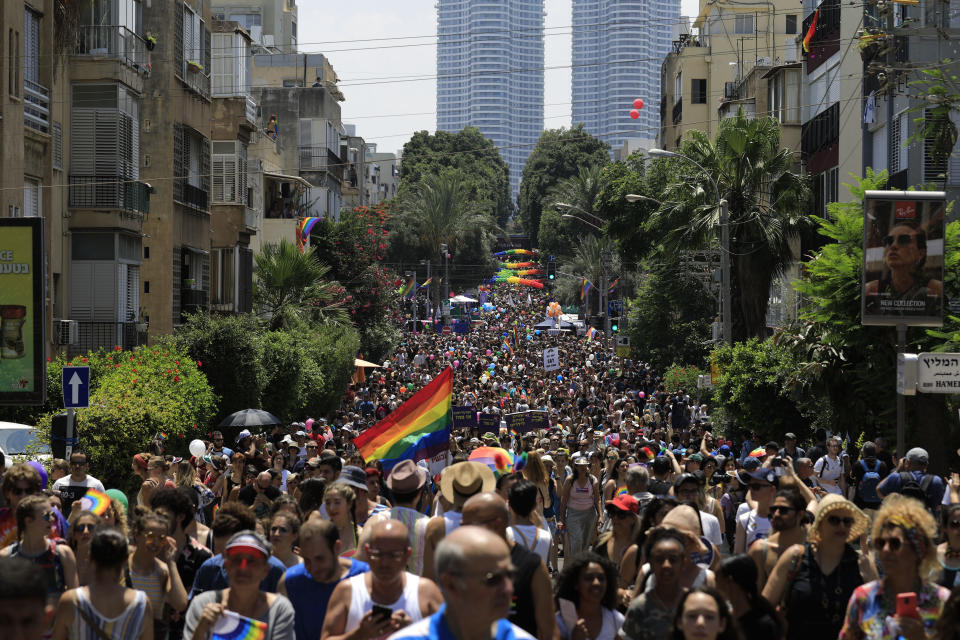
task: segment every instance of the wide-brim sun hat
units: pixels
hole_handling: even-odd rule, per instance
[[[870,518],[852,502],[838,494],[827,494],[820,502],[811,530],[819,532],[819,528],[828,516],[837,511],[848,511],[854,519],[854,523],[851,527],[846,540],[848,543],[858,538],[867,531],[870,525]]]

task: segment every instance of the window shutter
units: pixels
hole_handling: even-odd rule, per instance
[[[182,278],[182,247],[176,246],[173,250],[173,267],[172,271],[173,275],[172,300],[172,320],[174,325],[181,325],[181,288],[183,283]]]
[[[71,174],[92,175],[95,162],[95,137],[94,133],[95,111],[86,109],[72,109],[71,114],[71,143],[70,152]]]
[[[174,10],[175,19],[174,30],[174,41],[173,46],[174,56],[173,60],[174,64],[174,74],[182,80],[185,76],[186,71],[185,67],[186,63],[184,53],[186,20],[184,19],[187,12],[186,6],[181,10]]]
[[[188,7],[184,6],[183,25],[183,46],[185,62],[198,61],[196,55],[196,49],[194,39],[195,35],[195,14]]]
[[[63,170],[63,150],[62,125],[58,122],[54,122],[52,126],[53,146],[53,152],[52,167],[57,170]]]
[[[205,90],[208,94],[210,91],[210,84],[209,67],[211,63],[211,32],[205,28],[205,24],[201,19],[199,22],[199,30],[202,38],[201,43],[203,47],[201,52],[202,58],[202,63],[204,66],[206,75],[205,80],[206,85]]]
[[[933,141],[926,138],[923,139],[923,175],[922,180],[925,182],[939,182],[943,180],[943,175],[947,173],[949,159],[939,159],[934,157],[933,150]],[[933,119],[935,117],[930,110],[925,110],[925,118]]]
[[[174,126],[173,145],[173,150],[174,200],[182,202],[183,198],[184,185],[186,181],[186,170],[187,164],[186,155],[187,151],[186,146],[185,133],[182,125],[177,124]]]
[[[211,168],[210,145],[208,140],[200,136],[195,136],[195,141],[199,144],[200,166],[200,178],[199,183],[202,190],[209,194],[211,187]]]
[[[40,182],[32,179],[27,179],[24,185],[24,194],[23,217],[41,217],[42,213],[42,199]]]
[[[891,120],[890,135],[889,161],[888,163],[890,175],[900,172],[900,153],[902,114],[898,114]]]
[[[39,27],[40,29],[40,17],[30,9],[26,8],[24,16],[24,80],[36,83],[39,83],[39,66],[40,40]]]
[[[238,142],[237,145],[238,150],[237,159],[237,188],[236,201],[240,203],[246,203],[247,197],[247,173],[248,169],[247,160],[247,146]]]
[[[232,56],[232,51],[230,44],[232,34],[222,33],[212,34],[213,51],[212,49],[211,71],[212,91],[214,96],[232,95],[230,67],[230,60]]]

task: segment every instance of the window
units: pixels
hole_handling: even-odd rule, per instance
[[[682,98],[682,71],[678,72],[675,78],[674,95],[674,103],[679,102]]]
[[[797,34],[798,16],[795,14],[790,14],[785,16],[786,21],[785,24],[785,34]]]
[[[908,125],[905,113],[901,112],[892,119],[890,131],[891,135],[890,139],[889,156],[888,166],[891,176],[907,168],[907,154],[906,141],[908,137]]]
[[[185,125],[178,124],[174,125],[174,151],[174,200],[187,206],[204,211],[208,210],[208,196],[210,189],[210,148],[207,140],[200,133]]]
[[[691,79],[691,104],[707,104],[707,79]]]
[[[236,21],[249,32],[251,28],[255,26],[258,27],[262,26],[262,17],[260,13],[232,13],[229,17],[229,21]]]
[[[734,34],[754,34],[754,16],[751,14],[739,14],[735,16],[734,29]]]
[[[837,167],[833,167],[815,176],[813,180],[814,214],[823,217],[827,217],[827,204],[838,201],[839,187],[839,175]]]
[[[770,78],[768,85],[768,106],[770,115],[782,123],[795,124],[800,123],[800,114],[799,71],[795,69],[786,69]]]
[[[925,182],[935,182],[942,183],[948,170],[948,158],[939,158],[935,156],[933,140],[924,137],[923,144],[923,175],[922,180]],[[928,109],[925,113],[925,117],[929,119],[933,119],[937,117]]]
[[[40,16],[29,8],[25,8],[24,17],[24,82],[39,83],[40,28]]]
[[[73,84],[71,95],[70,186],[69,207],[117,207],[134,209],[135,200],[132,181],[139,180],[139,100],[133,92],[120,83]]]
[[[247,146],[238,141],[215,141],[211,143],[212,183],[212,195],[214,203],[246,204],[248,199],[247,186]]]
[[[241,96],[249,93],[250,83],[250,59],[251,51],[249,41],[238,33],[213,33],[212,38],[212,63],[211,75],[213,95],[217,97]]]
[[[54,122],[52,126],[53,147],[52,158],[52,168],[58,170],[63,170],[63,152],[62,125],[58,122]]]
[[[210,267],[211,271],[211,307],[213,311],[230,312],[234,310],[237,265],[236,261],[238,253],[235,247],[214,248],[211,253]]]
[[[42,217],[42,193],[40,180],[30,178],[26,178],[24,182],[24,198],[23,217]]]

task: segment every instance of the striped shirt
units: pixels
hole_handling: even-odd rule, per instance
[[[89,619],[95,622],[104,635],[114,640],[134,640],[140,637],[143,626],[147,600],[145,594],[141,591],[137,591],[135,599],[120,615],[110,618],[104,616],[95,609],[88,596],[88,588],[82,587],[75,591],[76,595],[76,607],[78,611],[83,611]],[[78,612],[74,617],[71,627],[70,639],[79,640],[100,640],[104,636],[97,633]]]

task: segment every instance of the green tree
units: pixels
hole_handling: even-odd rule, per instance
[[[561,180],[576,175],[581,167],[607,164],[609,160],[609,145],[588,133],[581,123],[572,128],[548,129],[543,132],[527,160],[523,170],[519,196],[519,222],[530,238],[533,245],[538,246],[538,236],[541,226],[541,214],[548,205],[546,199],[548,194]]]
[[[459,170],[462,176],[467,197],[475,206],[478,211],[488,216],[499,225],[505,225],[514,210],[511,200],[509,176],[509,169],[493,142],[487,138],[475,127],[467,127],[456,133],[441,131],[431,134],[426,131],[417,132],[403,147],[403,161],[401,165],[399,196],[401,200],[417,191],[424,179],[454,169]]]
[[[705,367],[711,335],[711,323],[716,311],[716,305],[712,292],[705,290],[705,285],[675,263],[655,263],[646,272],[637,289],[636,296],[630,300],[628,312],[628,330],[633,351],[641,354],[660,372],[676,362]]]
[[[599,165],[588,165],[580,168],[576,174],[565,179],[556,184],[546,197],[546,205],[541,214],[538,242],[541,253],[558,256],[568,256],[572,253],[576,239],[584,232],[595,233],[593,226],[604,225],[595,207],[598,196],[604,186],[604,169]],[[580,219],[566,218],[562,216],[572,216]]]
[[[683,178],[672,181],[658,199],[663,203],[655,214],[650,230],[659,233],[665,250],[675,255],[683,250],[715,246],[720,233],[720,208],[711,177],[728,205],[731,266],[732,333],[735,340],[764,335],[766,331],[766,315],[771,282],[800,257],[793,252],[802,232],[812,224],[807,212],[810,193],[805,179],[796,172],[797,158],[793,151],[780,147],[780,124],[771,117],[747,119],[742,110],[734,117],[721,120],[715,141],[694,130],[681,146],[680,152],[701,165],[710,176],[683,159]]]
[[[76,412],[76,429],[81,447],[87,452],[92,467],[107,487],[132,488],[130,467],[133,455],[146,449],[155,438],[162,437],[171,451],[184,452],[190,439],[206,437],[210,420],[214,413],[216,398],[203,372],[204,363],[195,361],[184,351],[168,345],[156,345],[126,352],[117,347],[113,351],[101,350],[68,360],[60,356],[47,364],[47,376],[59,379],[63,366],[91,366],[90,407]],[[63,409],[59,408],[39,418],[37,425],[38,438],[48,442],[52,418]]]
[[[272,330],[293,326],[300,322],[313,321],[340,323],[349,322],[347,315],[337,294],[337,285],[324,279],[330,268],[318,262],[314,249],[301,253],[295,245],[284,239],[278,244],[268,244],[264,246],[262,252],[255,257],[256,273],[254,300],[259,311],[269,316],[269,325]]]
[[[787,384],[799,398],[807,414],[825,427],[854,433],[864,430],[869,436],[884,435],[893,443],[896,431],[896,333],[893,327],[864,326],[860,322],[863,221],[863,199],[865,190],[881,190],[887,182],[887,171],[876,173],[868,169],[865,177],[849,187],[855,199],[850,203],[830,203],[828,219],[816,219],[820,234],[830,240],[805,265],[802,278],[795,285],[803,300],[800,322],[775,337],[778,348],[791,351],[797,365]],[[944,396],[937,394],[918,394],[906,399],[907,417],[907,442],[924,447],[931,453],[932,468],[944,469],[960,438],[952,418],[956,413]],[[940,331],[911,326],[907,333],[907,353],[953,349],[952,336],[960,335],[960,318],[948,315]],[[960,223],[952,222],[947,225],[944,241],[945,274],[944,293],[947,300],[960,298]]]

